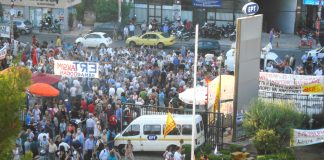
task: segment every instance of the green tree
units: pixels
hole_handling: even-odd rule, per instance
[[[96,21],[100,22],[115,21],[117,20],[118,16],[118,5],[116,1],[114,0],[97,0],[95,6],[96,17]]]
[[[97,22],[105,22],[114,21],[118,21],[118,4],[116,0],[96,0],[95,6],[96,18]],[[122,11],[122,21],[123,23],[127,23],[129,19],[129,16],[132,5],[131,3],[122,3],[121,9]]]
[[[85,9],[85,5],[82,0],[82,3],[78,4],[76,7],[76,19],[79,21],[83,22],[84,18]]]
[[[19,118],[19,112],[25,101],[25,95],[26,88],[30,83],[31,73],[27,68],[17,67],[12,67],[6,71],[1,72],[0,75],[0,123],[0,159],[11,159],[11,150],[15,143],[15,139],[21,129],[21,124]]]
[[[248,135],[253,136],[261,129],[268,130],[273,130],[279,137],[281,141],[280,144],[284,144],[290,136],[290,132],[292,128],[301,128],[304,122],[306,122],[309,117],[304,114],[302,114],[297,111],[292,103],[282,102],[269,102],[265,100],[257,100],[252,103],[248,111],[245,115],[244,121],[243,122],[243,126]]]

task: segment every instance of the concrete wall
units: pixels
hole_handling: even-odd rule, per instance
[[[264,2],[260,5],[263,5],[264,10],[263,13],[265,14],[264,17],[265,25],[267,32],[273,27],[278,27],[282,32],[283,33],[294,33],[296,18],[296,16],[297,0],[272,0],[270,1],[262,1]]]

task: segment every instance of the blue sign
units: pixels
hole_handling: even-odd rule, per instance
[[[205,7],[212,8],[221,7],[222,5],[221,0],[192,0],[192,5],[196,7]]]
[[[155,135],[149,135],[148,134],[147,139],[153,141],[157,140],[157,136]]]
[[[242,12],[247,15],[252,15],[256,14],[259,10],[259,8],[258,4],[253,2],[248,2],[250,3],[245,4],[242,9]]]
[[[319,5],[319,0],[303,0],[303,4],[306,5]],[[324,5],[324,0],[322,0],[322,4]]]

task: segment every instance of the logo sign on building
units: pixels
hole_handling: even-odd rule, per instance
[[[245,4],[242,9],[242,12],[247,15],[252,15],[256,14],[259,10],[259,6],[258,4],[253,2],[248,2],[250,3]]]
[[[303,4],[306,5],[319,5],[319,0],[303,0]],[[322,4],[324,5],[324,1],[322,0]]]
[[[1,24],[0,25],[0,37],[9,38],[10,38],[10,26],[9,25]]]
[[[93,78],[99,78],[99,63],[89,62],[70,61],[60,60],[55,60],[54,63],[54,74],[57,75],[65,76],[70,77],[74,77]]]
[[[322,143],[324,142],[324,129],[311,130],[307,130],[293,129],[291,142],[291,146],[294,147],[299,146],[303,146],[315,144]]]
[[[221,0],[192,0],[192,5],[196,7],[200,7],[211,8],[221,7],[222,5]]]

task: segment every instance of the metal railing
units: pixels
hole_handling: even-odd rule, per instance
[[[310,95],[294,94],[280,93],[272,92],[260,91],[259,94],[259,98],[260,98],[272,101],[283,101],[293,103],[298,111],[309,115],[318,114],[322,112],[323,111],[324,97],[323,95]]]

